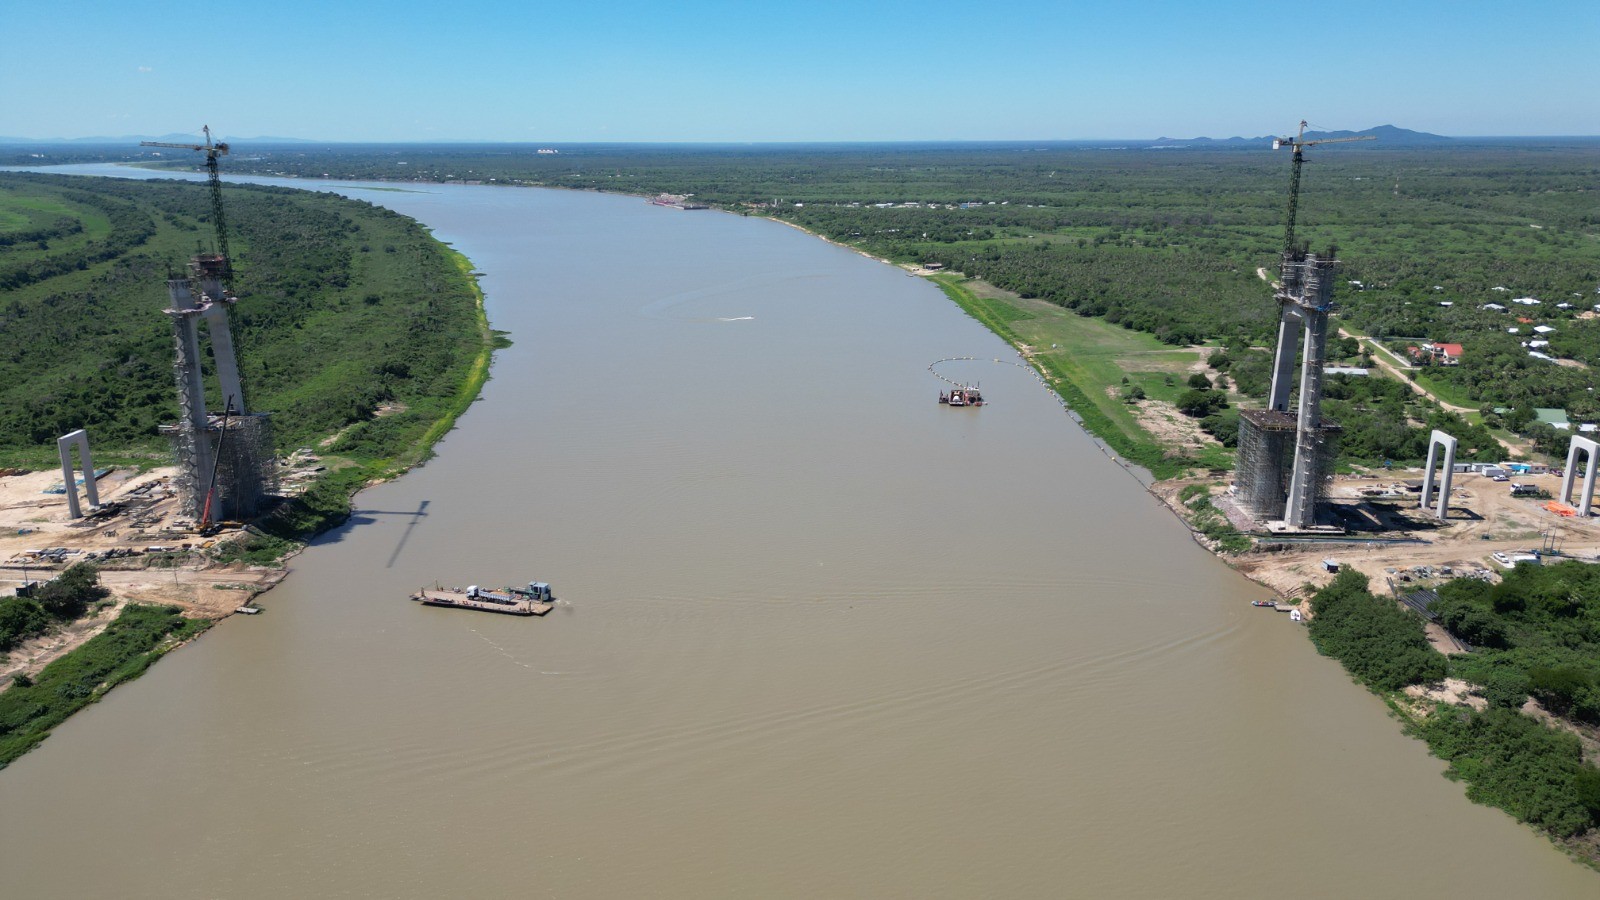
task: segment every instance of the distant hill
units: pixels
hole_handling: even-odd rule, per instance
[[[1454,138],[1402,128],[1392,125],[1382,125],[1358,131],[1305,132],[1305,140],[1319,140],[1370,135],[1377,138],[1374,144],[1387,147],[1402,146],[1434,145],[1453,142]],[[1151,145],[1170,147],[1192,146],[1202,148],[1237,148],[1270,146],[1272,139],[1289,135],[1269,135],[1252,138],[1234,137],[1219,139],[1203,137],[1189,139],[1159,138]]]

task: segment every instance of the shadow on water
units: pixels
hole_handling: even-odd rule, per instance
[[[426,511],[430,501],[422,500],[415,511],[409,514],[413,517],[405,529],[386,563],[386,568],[392,568],[421,519],[427,515]],[[352,519],[357,515],[363,516],[372,515],[403,515],[408,514],[400,511],[371,511],[363,510],[356,512]]]

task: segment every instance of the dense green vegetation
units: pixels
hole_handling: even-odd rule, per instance
[[[96,569],[91,563],[76,563],[28,596],[0,596],[0,653],[8,651],[22,641],[46,632],[51,626],[74,620],[84,615],[92,604],[105,599],[110,592],[100,586]]]
[[[1415,727],[1434,754],[1450,762],[1449,776],[1465,781],[1470,800],[1498,807],[1556,837],[1568,838],[1587,831],[1600,821],[1600,770],[1583,762],[1581,743],[1576,736],[1553,729],[1512,710],[1495,707],[1481,713],[1442,705]]]
[[[1446,667],[1444,657],[1432,650],[1426,639],[1421,620],[1389,600],[1376,598],[1367,589],[1367,577],[1354,570],[1345,569],[1328,585],[1316,592],[1311,601],[1313,615],[1309,628],[1311,638],[1321,653],[1338,659],[1354,677],[1376,691],[1394,691],[1408,685],[1443,679]]]
[[[1270,345],[1277,311],[1255,270],[1277,264],[1288,160],[1263,146],[1236,149],[1032,143],[987,145],[824,145],[756,147],[572,146],[544,156],[518,146],[269,147],[234,165],[262,174],[525,184],[650,193],[672,190],[733,211],[776,216],[869,252],[896,260],[938,263],[1008,290],[1143,331],[1176,346],[1210,339],[1237,349]],[[1347,265],[1335,297],[1342,319],[1382,340],[1461,342],[1467,347],[1462,366],[1432,370],[1470,405],[1567,408],[1581,422],[1600,418],[1594,370],[1562,367],[1528,356],[1526,328],[1550,323],[1551,354],[1587,364],[1600,349],[1600,321],[1577,318],[1600,300],[1600,205],[1593,200],[1600,153],[1594,141],[1439,142],[1409,148],[1374,144],[1316,148],[1307,169],[1299,232],[1320,247],[1337,244]],[[1397,418],[1359,404],[1334,412],[1351,440],[1343,451],[1349,459],[1414,461],[1426,428],[1403,424],[1432,418],[1432,410]],[[1544,300],[1519,336],[1505,333],[1515,315],[1479,308],[1523,295]],[[1237,387],[1248,398],[1265,394],[1265,378],[1240,378]]]
[[[37,601],[27,597],[5,596],[0,598],[0,652],[7,652],[22,641],[45,632],[52,623],[51,618]]]
[[[1555,714],[1593,721],[1600,715],[1600,695],[1595,691],[1600,664],[1596,641],[1600,616],[1600,567],[1570,561],[1554,567],[1517,567],[1498,585],[1466,578],[1446,583],[1433,609],[1451,629],[1487,646],[1474,653],[1446,658],[1429,648],[1419,619],[1390,600],[1368,593],[1366,577],[1347,569],[1312,597],[1311,636],[1321,652],[1339,659],[1356,678],[1381,694],[1443,678],[1447,671],[1483,687],[1490,704],[1484,711],[1437,703],[1428,715],[1412,720],[1410,728],[1450,765],[1449,776],[1466,782],[1471,800],[1498,807],[1562,840],[1581,836],[1600,824],[1600,770],[1585,761],[1582,744],[1576,735],[1544,724],[1518,711],[1531,692]],[[1569,845],[1583,853],[1586,844]]]
[[[1486,427],[1428,402],[1399,381],[1383,378],[1336,375],[1326,378],[1323,406],[1324,415],[1341,425],[1340,453],[1347,458],[1361,460],[1418,460],[1426,457],[1429,431],[1440,428],[1460,441],[1457,460],[1503,460],[1505,452]]]
[[[410,219],[363,202],[278,188],[238,186],[226,189],[240,301],[233,311],[233,328],[250,407],[272,412],[278,442],[287,449],[344,428],[337,451],[365,461],[397,456],[452,412],[485,344],[474,288],[454,257]],[[89,428],[97,450],[165,450],[155,426],[175,417],[170,324],[160,311],[168,304],[165,279],[211,236],[204,185],[0,173],[0,238],[0,310],[0,330],[9,338],[0,349],[0,456],[34,464],[53,456],[54,437],[79,426]]]
[[[72,620],[84,615],[91,604],[107,598],[110,592],[100,585],[96,567],[91,563],[75,563],[40,587],[32,596],[48,615],[60,620]]]
[[[1531,695],[1551,712],[1592,724],[1600,724],[1600,566],[1571,561],[1551,565],[1515,567],[1497,585],[1465,578],[1448,582],[1439,589],[1440,598],[1432,608],[1446,628],[1478,647],[1477,652],[1452,660],[1452,672],[1469,681],[1490,687],[1489,698],[1498,705],[1516,707]]]
[[[209,621],[183,618],[179,607],[131,605],[101,633],[70,654],[49,664],[33,679],[21,677],[0,695],[0,769],[6,766],[46,738],[52,729],[81,707],[94,702],[119,683],[139,676],[162,654],[207,628]]]

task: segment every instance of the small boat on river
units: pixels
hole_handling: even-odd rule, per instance
[[[977,386],[958,386],[947,393],[941,392],[938,402],[954,407],[961,407],[970,406],[976,407],[984,405],[984,400]]]
[[[522,616],[543,616],[554,608],[554,598],[548,583],[530,582],[526,589],[509,587],[491,591],[472,584],[465,589],[423,588],[409,598],[424,605],[460,608]]]

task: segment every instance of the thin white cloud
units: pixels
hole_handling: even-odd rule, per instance
[[[151,73],[153,70],[153,68],[149,66],[138,66],[136,70],[140,73]]]

